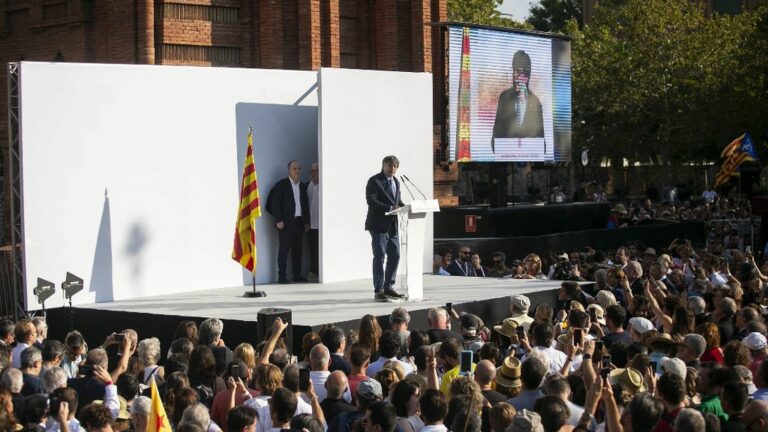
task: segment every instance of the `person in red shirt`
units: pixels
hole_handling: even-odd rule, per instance
[[[716,323],[704,323],[697,328],[697,332],[703,336],[706,342],[706,349],[700,358],[701,363],[711,362],[715,362],[723,366],[724,361],[722,348],[720,346],[720,333]]]
[[[356,399],[357,388],[360,382],[370,379],[366,374],[366,370],[370,362],[371,351],[367,346],[356,343],[354,343],[350,351],[350,356],[349,360],[351,364],[351,371],[347,378],[349,387],[352,396],[353,404]]]

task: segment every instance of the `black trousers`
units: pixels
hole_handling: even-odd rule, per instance
[[[292,272],[294,277],[301,276],[304,226],[303,219],[299,217],[284,221],[284,228],[278,231],[279,242],[278,259],[278,275],[281,280],[287,278],[287,264],[288,252],[291,251],[291,256]]]
[[[319,229],[310,229],[308,232],[308,240],[310,251],[311,264],[310,271],[319,277]]]

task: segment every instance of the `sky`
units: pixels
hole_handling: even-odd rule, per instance
[[[538,0],[504,0],[503,4],[498,8],[500,12],[513,15],[514,19],[517,21],[522,21],[526,19],[528,15],[528,12],[530,7],[530,3],[538,3]]]

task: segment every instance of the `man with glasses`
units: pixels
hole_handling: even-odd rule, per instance
[[[493,138],[491,142],[492,149],[495,153],[495,138],[532,138],[544,137],[542,106],[537,96],[530,91],[531,59],[525,51],[521,50],[514,54],[512,63],[513,73],[513,86],[505,91],[499,97],[493,131]]]
[[[468,245],[462,245],[459,250],[459,257],[452,261],[448,268],[448,272],[453,276],[469,276],[471,269],[470,261],[471,257],[471,251]]]
[[[493,267],[488,271],[487,276],[490,277],[504,277],[508,276],[512,274],[512,270],[506,266],[506,255],[502,251],[498,251],[493,253],[492,257],[493,263]]]

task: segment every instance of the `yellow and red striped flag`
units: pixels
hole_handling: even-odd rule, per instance
[[[256,266],[255,220],[261,216],[261,210],[256,172],[253,155],[252,128],[249,127],[247,142],[247,150],[244,165],[240,196],[240,202],[232,255],[233,259],[250,271],[254,273]]]
[[[471,161],[471,146],[470,142],[471,138],[470,128],[471,118],[471,87],[470,76],[471,72],[470,63],[470,32],[468,27],[464,27],[463,32],[461,63],[461,71],[459,79],[458,102],[457,136],[456,159],[457,162],[467,162]]]
[[[172,432],[169,420],[167,417],[163,404],[159,395],[154,377],[151,380],[151,408],[147,425],[147,432]]]

